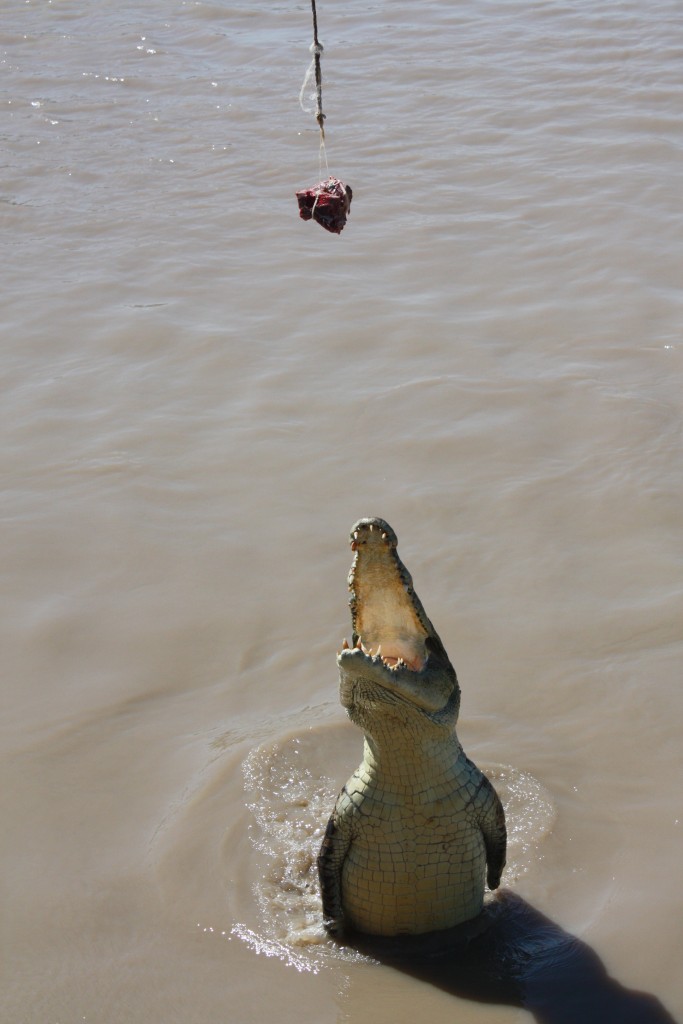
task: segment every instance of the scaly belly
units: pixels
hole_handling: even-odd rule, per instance
[[[399,829],[391,827],[391,822],[366,822],[360,835],[354,838],[344,863],[342,873],[342,903],[346,920],[359,931],[381,935],[417,934],[450,927],[477,916],[483,905],[485,866],[485,850],[479,828],[467,818],[461,818],[451,824],[442,822],[437,829],[425,828],[424,822],[416,823],[414,828],[403,820]]]

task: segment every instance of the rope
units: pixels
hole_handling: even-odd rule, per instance
[[[322,106],[322,87],[321,58],[323,47],[318,37],[318,27],[316,5],[316,0],[311,0],[313,27],[313,42],[310,48],[313,58],[307,70],[299,97],[301,108],[307,113],[314,113],[320,132],[319,160],[321,180],[323,176],[323,160],[327,171],[327,179],[310,188],[296,191],[300,216],[304,220],[314,219],[326,230],[339,235],[345,225],[350,210],[352,191],[340,179],[330,176],[325,145],[325,117]],[[315,95],[315,113],[305,102],[312,100]],[[307,92],[315,78],[315,92]]]
[[[318,38],[318,28],[317,21],[316,0],[311,0],[313,23],[313,45],[311,49],[314,55],[315,76],[316,88],[316,120],[319,126],[321,134],[321,141],[324,143],[325,136],[324,127],[325,116],[322,109],[322,86],[321,63],[321,55],[323,51],[323,47]]]

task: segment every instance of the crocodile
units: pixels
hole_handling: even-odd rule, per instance
[[[333,936],[356,932],[380,936],[416,935],[448,929],[478,917],[483,908],[485,880],[490,890],[498,888],[506,856],[506,827],[503,807],[493,785],[465,754],[455,732],[460,706],[460,686],[448,656],[413,587],[412,578],[398,556],[396,533],[383,519],[361,518],[351,530],[351,546],[354,556],[349,578],[352,644],[345,640],[337,657],[340,680],[340,700],[351,720],[365,733],[363,761],[342,789],[326,828],[317,862],[325,928]]]

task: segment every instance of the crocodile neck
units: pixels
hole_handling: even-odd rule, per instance
[[[412,793],[420,794],[428,791],[433,799],[452,791],[454,769],[463,751],[455,731],[442,738],[420,741],[419,755],[416,759],[414,741],[410,743],[411,749],[407,751],[408,741],[401,743],[395,742],[395,737],[380,739],[365,734],[363,772],[367,780],[368,787],[386,794],[406,795]]]

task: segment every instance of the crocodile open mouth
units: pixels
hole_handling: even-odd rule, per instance
[[[385,654],[382,649],[382,643],[378,644],[377,649],[373,651],[364,644],[362,637],[358,637],[352,649],[345,637],[342,643],[342,650],[357,650],[362,652],[365,656],[374,660],[378,659],[388,668],[393,670],[402,669],[409,669],[413,671],[418,671],[423,667],[424,661],[420,663],[416,660],[411,661],[404,658],[402,654]]]
[[[397,539],[395,533],[384,520],[377,518],[360,519],[351,530],[351,547],[355,556],[349,576],[350,601],[353,630],[353,645],[344,642],[343,649],[357,649],[369,657],[378,658],[390,669],[407,669],[418,672],[426,663],[428,652],[427,641],[434,632],[414,591],[410,574],[401,561],[396,551]]]

